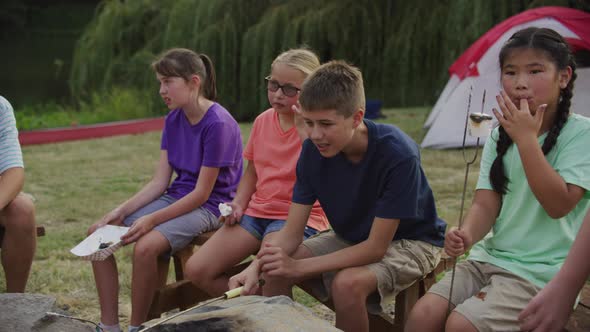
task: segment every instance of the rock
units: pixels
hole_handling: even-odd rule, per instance
[[[62,314],[67,314],[60,310],[56,305],[56,299],[47,295],[33,294],[7,293],[5,294],[0,294],[0,332],[29,332],[33,331],[38,332],[90,332],[95,331],[91,324],[84,323],[66,318],[48,316],[45,312],[58,312]]]
[[[149,330],[151,332],[163,332],[232,331],[267,331],[271,332],[280,331],[316,331],[320,332],[340,331],[326,321],[319,319],[306,307],[285,296],[270,297],[254,296],[246,296],[227,300],[223,300],[191,310],[183,314]],[[146,326],[152,326],[162,319],[156,319],[144,324]]]

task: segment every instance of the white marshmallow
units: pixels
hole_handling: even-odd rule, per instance
[[[220,203],[218,207],[221,214],[221,215],[225,217],[230,215],[233,211],[230,205],[224,203]]]

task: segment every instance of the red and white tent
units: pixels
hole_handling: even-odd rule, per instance
[[[483,109],[485,113],[490,114],[493,107],[498,107],[494,97],[500,92],[500,73],[498,55],[503,44],[517,31],[531,26],[550,28],[562,35],[568,42],[574,52],[582,50],[590,51],[590,14],[579,10],[561,7],[543,7],[529,10],[509,18],[491,29],[467,49],[449,68],[450,78],[428,118],[424,126],[428,131],[420,146],[427,148],[435,148],[439,149],[461,147],[470,87],[473,87],[471,112],[482,112],[482,93],[486,89],[486,100]],[[577,77],[574,87],[574,96],[572,100],[572,112],[590,116],[590,66],[576,69]],[[475,145],[475,138],[467,137],[467,145]]]

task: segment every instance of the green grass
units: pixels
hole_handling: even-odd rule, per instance
[[[94,320],[99,318],[98,302],[90,264],[72,255],[69,250],[84,238],[88,227],[106,213],[136,192],[150,179],[159,156],[160,133],[148,133],[140,135],[121,136],[101,139],[24,147],[23,151],[27,176],[25,191],[36,196],[37,223],[46,227],[47,235],[38,239],[38,247],[27,291],[55,296],[60,304],[68,307],[72,314]],[[433,150],[422,150],[423,166],[434,191],[439,213],[449,224],[456,224],[464,173],[464,164],[460,150],[437,151]],[[423,134],[421,127],[428,112],[428,108],[385,109],[386,118],[379,121],[397,124],[419,142]],[[121,322],[127,322],[130,312],[130,294],[131,248],[124,248],[117,253],[121,285],[120,308]],[[478,173],[478,167],[474,167],[470,175],[466,206],[469,206]],[[296,296],[301,303],[310,305],[316,302],[297,291]],[[251,123],[241,124],[243,139],[247,138],[251,128]],[[0,277],[0,290],[5,289],[3,273]]]

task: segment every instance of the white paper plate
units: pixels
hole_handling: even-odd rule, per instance
[[[129,227],[124,227],[109,225],[107,225],[98,229],[76,246],[70,250],[72,254],[79,256],[86,260],[97,261],[101,261],[105,259],[122,246],[121,239],[120,239],[129,229]],[[99,249],[100,243],[108,243],[113,242],[110,246],[104,249]]]

